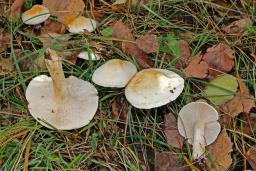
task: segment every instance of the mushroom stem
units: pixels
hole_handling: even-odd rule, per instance
[[[54,97],[56,98],[57,102],[59,101],[63,101],[67,95],[67,93],[65,83],[65,78],[62,66],[62,62],[60,58],[59,58],[57,54],[54,50],[48,49],[45,54],[49,59],[45,59],[45,62],[48,70],[51,76],[53,83]]]
[[[202,155],[203,155],[203,154],[205,150],[205,145],[206,145],[204,137],[205,125],[205,124],[199,121],[197,121],[194,127],[193,145],[193,152],[192,157],[194,160],[198,158]]]

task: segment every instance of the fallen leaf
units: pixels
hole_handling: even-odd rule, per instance
[[[51,15],[56,16],[58,20],[65,23],[68,19],[72,18],[74,19],[82,14],[84,10],[85,6],[83,0],[43,0],[43,5],[49,9],[51,14]]]
[[[126,120],[128,116],[128,105],[126,100],[121,96],[117,96],[117,98],[116,96],[111,104],[112,110],[112,118],[115,120],[119,120],[126,121]]]
[[[250,18],[249,17],[245,17],[241,19],[233,22],[227,26],[223,26],[222,29],[224,31],[227,33],[232,34],[240,34],[244,32],[246,27],[247,26],[251,24],[252,24],[252,22]]]
[[[12,5],[10,9],[11,9],[12,12],[19,12],[20,14],[23,4],[24,4],[26,0],[15,0]]]
[[[228,72],[232,70],[234,63],[233,58],[233,50],[227,45],[223,43],[218,43],[220,44],[215,45],[210,48],[207,49],[207,53],[205,55],[204,53],[203,60],[207,63],[208,63],[210,67],[209,70],[209,74],[215,77],[215,76],[219,75],[223,72]]]
[[[111,26],[112,30],[112,37],[125,40],[134,40],[134,37],[132,33],[132,30],[121,21],[123,20],[119,20],[117,21]]]
[[[256,171],[256,144],[254,144],[248,151],[247,153],[248,157],[248,159],[247,159],[254,171],[255,169]]]
[[[65,28],[63,31],[63,24],[59,22],[50,20],[51,19],[49,19],[45,21],[44,24],[43,28],[42,29],[42,34],[52,33],[63,34],[64,34],[65,30]]]
[[[239,91],[235,97],[221,106],[220,109],[221,112],[226,113],[233,117],[235,117],[239,115],[239,114],[243,112],[245,113],[249,113],[251,109],[251,108],[255,107],[255,100],[253,96],[251,96],[249,91],[245,84],[240,80],[242,79],[237,79],[238,81],[239,87]]]
[[[191,61],[191,56],[189,44],[188,45],[187,41],[183,40],[179,40],[178,43],[180,47],[180,58],[177,64],[176,65],[176,67],[181,68],[182,68],[186,67],[189,63],[190,59]],[[179,66],[177,66],[178,63]]]
[[[117,5],[124,4],[128,1],[126,0],[117,0],[111,5]]]
[[[186,77],[190,77],[201,78],[201,79],[207,77],[208,73],[209,66],[208,65],[206,62],[202,61],[202,57],[204,57],[200,54],[199,54],[195,56],[190,62],[188,66],[184,69],[184,73]]]
[[[184,167],[185,166],[182,166],[178,160],[177,155],[176,155],[171,152],[163,152],[161,153],[157,153],[155,159],[155,171],[183,171]]]
[[[251,113],[243,115],[243,123],[242,132],[248,135],[252,135],[255,136],[254,134],[256,127],[256,113]]]
[[[26,0],[15,0],[11,6],[9,10],[8,9],[4,15],[11,21],[18,21],[18,20],[20,17],[22,9],[22,7]]]
[[[43,44],[43,46],[49,46],[57,44],[60,45],[67,46],[67,42],[71,37],[66,35],[56,34],[58,33],[53,33],[49,32],[51,33],[43,33],[41,34],[39,39]]]
[[[210,101],[216,105],[221,105],[232,99],[236,94],[238,85],[237,79],[233,76],[228,74],[222,74],[211,81],[206,87],[205,91],[205,95]]]
[[[134,57],[135,57],[135,58],[139,65],[143,68],[151,68],[149,67],[153,66],[153,62],[148,58],[147,54],[137,47],[137,45],[133,43],[123,42],[122,45],[123,52],[128,55],[130,55]]]
[[[177,121],[175,117],[175,116],[171,113],[165,116],[165,124],[164,131],[167,141],[168,144],[172,146],[177,148],[182,149],[183,145],[184,138],[179,134],[177,127]]]
[[[148,54],[150,53],[154,53],[158,51],[158,43],[157,36],[153,34],[148,34],[144,36],[143,36],[136,40],[136,44],[138,47],[139,48],[144,51],[144,52]]]
[[[4,31],[4,29],[0,28],[0,52],[2,51],[6,51],[10,46],[10,33]]]
[[[216,141],[212,144],[208,146],[208,152],[209,152],[207,160],[207,165],[209,168],[209,170],[213,170],[216,169],[216,171],[224,171],[228,169],[232,163],[231,153],[233,144],[230,139],[225,129],[219,135]]]
[[[15,68],[11,59],[12,58],[1,58],[0,56],[0,76],[8,75],[12,75],[15,74]]]

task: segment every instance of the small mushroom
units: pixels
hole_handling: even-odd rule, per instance
[[[22,17],[22,21],[26,24],[31,25],[36,25],[41,23],[45,21],[50,17],[50,13],[49,9],[41,5],[35,5],[30,9],[28,10],[23,13],[21,19]]]
[[[78,58],[87,60],[91,60],[90,59],[94,61],[99,60],[102,58],[97,54],[93,52],[83,51],[78,54]]]
[[[136,74],[137,70],[135,66],[131,63],[127,61],[118,59],[112,59],[107,62],[95,70],[92,77],[92,81],[97,84],[104,87],[115,87],[120,88],[125,87],[131,78]]]
[[[205,146],[209,145],[215,141],[219,133],[220,133],[221,127],[217,120],[218,120],[218,112],[212,106],[205,102],[193,102],[184,106],[180,111],[178,117],[178,128],[179,132],[183,137],[187,138],[189,143],[193,145],[193,152],[192,157],[193,159],[197,159],[204,154],[205,150]]]
[[[84,32],[84,30],[87,30],[89,32],[93,32],[96,28],[96,21],[92,19],[83,17],[84,16],[80,16],[76,18],[73,21],[68,24],[67,24],[69,32],[73,33],[77,33]]]
[[[26,98],[28,102],[28,107],[31,114],[35,119],[43,125],[49,128],[53,128],[54,127],[61,130],[69,130],[79,128],[87,125],[94,116],[97,110],[98,104],[98,95],[96,88],[92,84],[88,82],[72,76],[65,78],[64,73],[62,67],[61,59],[57,55],[55,51],[49,49],[46,54],[51,59],[45,59],[46,65],[50,73],[51,77],[45,75],[41,75],[34,78],[29,84],[26,91]]]
[[[125,89],[125,95],[127,99],[131,104],[137,108],[144,109],[149,109],[161,106],[166,104],[176,99],[181,93],[184,87],[184,79],[177,74],[171,71],[163,69],[149,68],[151,69],[145,69],[139,72],[132,78],[128,84]]]

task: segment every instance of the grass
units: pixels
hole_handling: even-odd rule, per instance
[[[127,120],[112,120],[111,104],[115,97],[123,97],[123,89],[114,89],[97,87],[100,97],[100,103],[98,112],[90,124],[78,130],[66,131],[49,130],[43,127],[32,118],[28,111],[24,93],[29,82],[32,78],[40,74],[49,74],[45,69],[34,70],[34,59],[43,54],[47,47],[42,47],[37,36],[29,35],[27,31],[33,28],[21,24],[21,22],[15,23],[8,22],[2,15],[0,19],[1,26],[11,33],[11,47],[5,52],[1,52],[0,56],[13,58],[13,64],[16,69],[16,75],[12,76],[8,75],[0,76],[0,170],[22,170],[28,165],[30,169],[43,168],[47,170],[115,170],[138,171],[144,169],[153,170],[155,155],[158,152],[171,150],[177,154],[184,165],[191,164],[191,150],[188,145],[182,150],[176,149],[167,144],[163,130],[164,115],[171,112],[177,114],[184,105],[202,97],[202,91],[209,81],[194,79],[188,79],[182,94],[178,99],[160,108],[149,110],[139,110],[134,108],[124,100],[123,104],[127,106],[128,115]],[[235,65],[232,75],[239,75],[246,83],[253,95],[255,81],[255,64],[249,56],[255,49],[256,43],[255,26],[249,26],[245,35],[237,39],[232,35],[225,34],[220,30],[223,24],[230,23],[232,19],[227,18],[231,12],[235,15],[248,15],[255,22],[256,6],[247,4],[243,6],[238,2],[233,4],[229,7],[219,6],[218,10],[225,9],[221,17],[208,6],[219,5],[209,1],[199,2],[195,1],[177,0],[173,1],[167,0],[153,0],[150,4],[139,6],[135,9],[128,8],[112,11],[105,4],[110,1],[95,1],[96,9],[104,13],[103,17],[99,22],[99,31],[104,29],[111,22],[121,19],[131,28],[136,38],[152,30],[159,36],[173,35],[178,38],[184,38],[189,42],[193,56],[201,51],[205,52],[208,47],[220,42],[226,42],[235,52]],[[88,35],[74,35],[71,41],[58,43],[50,48],[57,50],[63,50],[63,45],[68,47],[64,51],[77,51],[99,46],[104,47],[103,53],[106,60],[113,58],[125,59],[134,62],[135,60],[124,54],[118,46],[96,32],[96,34]],[[245,135],[238,130],[240,118],[236,118],[227,130],[234,144],[232,155],[234,162],[229,170],[244,169],[249,165],[244,161],[243,152],[256,141],[255,136]],[[66,76],[73,75],[85,80],[91,81],[92,74],[96,68],[103,64],[103,60],[98,62],[78,60],[77,65],[71,65],[66,59],[63,64]],[[166,68],[181,74],[183,72],[175,68],[175,62],[166,60],[161,67]],[[150,56],[155,62],[155,67],[159,67],[163,56],[162,52]],[[192,163],[194,168],[200,168],[197,163]],[[21,54],[16,53],[14,49],[21,49]],[[26,69],[22,68],[24,63],[29,64]],[[218,21],[214,20],[214,15],[219,17]],[[87,9],[91,4],[86,0]],[[3,4],[8,6],[8,2]],[[90,44],[93,40],[94,44]]]

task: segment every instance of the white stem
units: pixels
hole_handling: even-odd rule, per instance
[[[68,93],[67,90],[65,83],[65,78],[62,66],[62,62],[60,58],[58,57],[56,52],[53,50],[50,49],[46,52],[50,59],[45,59],[45,63],[53,81],[54,96],[57,101],[57,103],[64,100],[67,96]]]
[[[192,157],[194,160],[200,158],[198,157],[202,156],[205,151],[205,145],[206,147],[204,136],[205,124],[199,121],[195,124],[194,128],[193,145],[193,152]]]

